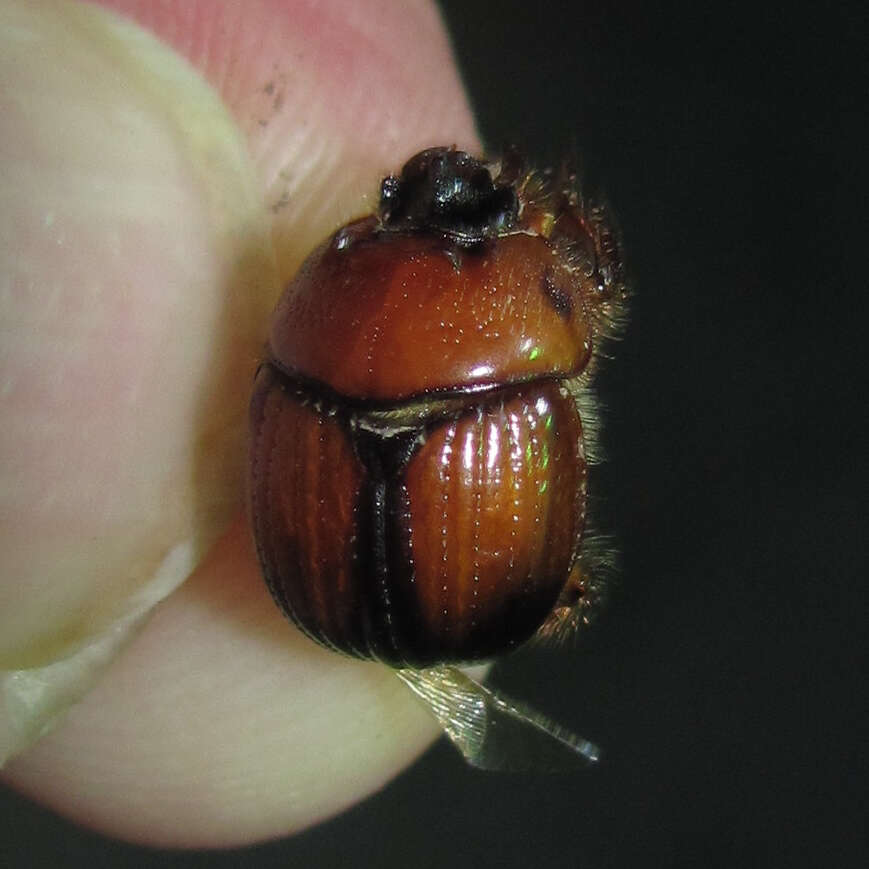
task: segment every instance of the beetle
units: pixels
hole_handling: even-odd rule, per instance
[[[309,255],[277,304],[270,326],[267,354],[257,373],[250,410],[250,513],[262,573],[279,608],[311,638],[330,649],[407,671],[490,659],[518,647],[536,634],[553,632],[587,602],[591,579],[581,556],[588,494],[589,424],[586,396],[601,344],[618,327],[626,294],[619,242],[604,208],[584,202],[572,174],[529,171],[514,150],[489,162],[449,146],[422,150],[382,182],[378,209],[340,228]]]

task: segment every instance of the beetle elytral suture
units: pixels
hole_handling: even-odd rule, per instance
[[[448,682],[457,698],[469,681],[444,665],[491,659],[571,619],[586,602],[593,574],[583,557],[588,477],[587,394],[601,345],[618,327],[626,295],[619,245],[604,208],[584,202],[571,173],[530,172],[515,152],[488,163],[451,147],[423,150],[382,183],[378,212],[345,225],[310,255],[279,301],[271,324],[268,352],[257,374],[251,406],[250,504],[253,528],[264,577],[279,607],[310,637],[334,651],[390,664],[434,706]],[[487,714],[531,723],[581,755],[592,756],[588,745],[478,686]],[[472,762],[495,768],[494,754],[471,749],[450,731],[451,712],[441,722]]]

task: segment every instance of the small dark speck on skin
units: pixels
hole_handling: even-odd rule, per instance
[[[571,296],[556,285],[552,278],[550,269],[547,269],[544,273],[541,283],[542,289],[544,294],[558,315],[565,319],[569,319],[572,313],[573,306]]]
[[[283,88],[279,90],[274,80],[270,80],[262,87],[261,92],[267,96],[272,98],[272,112],[277,113],[283,106],[285,98],[285,94]],[[260,123],[263,124],[262,120]]]
[[[281,196],[276,202],[271,205],[271,210],[273,213],[277,213],[288,205],[290,200],[289,194],[285,191]]]

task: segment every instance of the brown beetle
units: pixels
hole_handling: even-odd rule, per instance
[[[587,500],[587,447],[579,408],[601,339],[613,330],[625,292],[618,246],[602,210],[584,205],[571,178],[528,172],[513,153],[491,164],[451,148],[432,148],[417,155],[382,183],[379,211],[343,227],[310,255],[283,295],[272,320],[267,358],[258,371],[251,409],[250,499],[254,532],[265,579],[279,607],[312,638],[334,650],[404,668],[492,658],[553,627],[580,597],[587,579],[579,559]]]

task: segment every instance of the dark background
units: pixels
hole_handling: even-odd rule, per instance
[[[623,567],[609,604],[573,650],[524,652],[498,667],[495,684],[603,744],[606,761],[595,771],[565,777],[475,774],[443,741],[383,792],[328,823],[287,841],[221,854],[158,853],[117,843],[83,832],[8,793],[0,794],[0,863],[14,868],[59,865],[166,867],[407,867],[866,866],[867,729],[857,717],[865,711],[866,519],[866,374],[863,368],[866,231],[862,127],[869,70],[857,63],[867,44],[866,12],[841,6],[804,12],[795,4],[717,4],[686,9],[644,4],[443,1],[442,5],[484,134],[491,147],[516,141],[540,164],[581,153],[587,177],[605,189],[621,222],[635,294],[629,331],[602,379],[609,463],[596,475],[603,523],[618,532]]]

